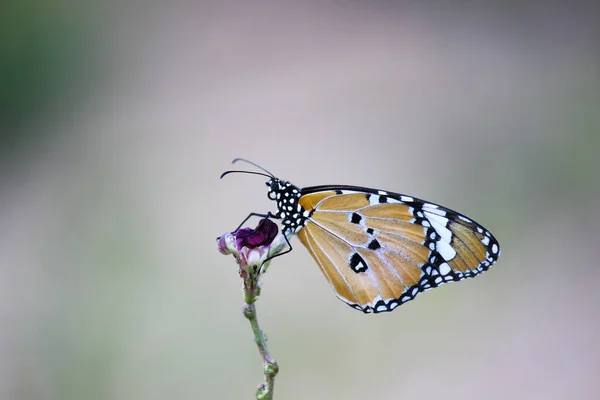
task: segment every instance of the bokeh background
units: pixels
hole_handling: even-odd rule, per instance
[[[480,278],[437,288],[389,314],[368,317],[338,302],[316,265],[297,240],[295,252],[274,262],[265,277],[258,316],[281,368],[275,396],[282,399],[600,399],[600,296],[599,291],[600,177],[600,11],[592,2],[349,1],[335,2],[127,2],[6,2],[0,10],[0,399],[250,399],[263,375],[248,323],[241,314],[241,284],[233,258],[219,255],[214,238],[233,227],[251,211],[273,210],[262,177],[238,175],[217,179],[234,157],[247,157],[300,186],[334,183],[376,187],[425,198],[463,212],[484,224],[498,237],[503,249],[498,265]]]

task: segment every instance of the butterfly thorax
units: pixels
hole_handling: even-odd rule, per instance
[[[284,233],[288,231],[297,232],[307,223],[310,212],[306,210],[299,204],[299,200],[302,195],[300,189],[288,181],[282,181],[276,178],[272,178],[269,182],[266,183],[269,188],[268,195],[269,199],[276,201],[277,207],[277,212],[275,218],[281,219]]]

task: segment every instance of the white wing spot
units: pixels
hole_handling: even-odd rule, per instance
[[[437,214],[428,213],[428,218],[436,230],[438,234],[442,237],[443,240],[449,243],[451,242],[452,234],[450,230],[446,226],[448,219],[442,216],[436,215]]]
[[[458,215],[458,218],[463,221],[469,223],[473,222],[468,218],[464,216],[460,215]]]
[[[428,215],[430,219],[433,219],[437,221],[441,224],[445,226],[447,224],[448,220],[449,219],[445,218],[446,214],[446,212],[442,211],[434,213],[432,212],[428,212]]]
[[[492,249],[492,253],[496,254],[498,252],[498,248],[497,244],[493,244],[491,251]]]
[[[413,202],[414,200],[415,199],[409,196],[400,196],[401,201],[406,202]]]
[[[489,243],[489,237],[485,236],[481,241],[486,247]]]
[[[446,263],[441,263],[439,267],[440,274],[445,275],[449,274],[451,271],[451,267]]]
[[[457,254],[455,249],[448,243],[443,241],[439,241],[436,246],[437,250],[443,258],[447,261],[449,261],[453,259],[456,255]]]

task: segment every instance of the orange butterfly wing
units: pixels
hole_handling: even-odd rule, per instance
[[[313,257],[339,298],[354,308],[366,313],[391,311],[404,302],[414,299],[417,294],[451,281],[457,281],[474,276],[486,270],[496,261],[499,254],[498,243],[491,233],[470,219],[444,207],[400,194],[350,187],[344,190],[319,190],[315,188],[304,188],[298,204],[309,212],[308,223],[298,231],[298,237]]]

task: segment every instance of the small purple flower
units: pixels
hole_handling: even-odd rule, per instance
[[[246,228],[239,229],[235,234],[237,247],[239,252],[243,247],[247,247],[250,249],[271,244],[271,243],[277,235],[278,231],[278,226],[270,220],[265,218],[260,221],[256,229]]]
[[[268,219],[262,219],[255,229],[249,228],[242,228],[233,233],[226,233],[219,239],[218,244],[219,251],[223,254],[233,254],[237,259],[239,264],[242,269],[259,266],[271,255],[278,253],[285,246],[286,240],[283,235],[278,236],[278,226]]]

